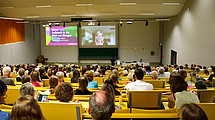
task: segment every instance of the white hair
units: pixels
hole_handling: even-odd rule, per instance
[[[127,69],[126,71],[125,69],[123,72],[124,75],[127,75],[128,73]]]
[[[39,72],[40,68],[38,67],[34,69],[36,70],[34,71]]]
[[[158,72],[156,71],[152,71],[151,74],[152,78],[154,79],[158,78]]]
[[[133,79],[134,72],[130,72],[127,77],[130,81],[131,80]]]
[[[11,68],[7,66],[3,68],[3,75],[9,75],[11,71]]]
[[[159,72],[159,73],[164,74],[165,70],[164,67],[160,67]]]
[[[64,78],[64,73],[62,72],[57,72],[56,75],[60,81],[61,80]]]

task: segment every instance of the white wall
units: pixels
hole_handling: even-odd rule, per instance
[[[186,4],[183,10],[178,16],[171,18],[171,22],[166,22],[164,25],[164,36],[163,40],[164,50],[164,63],[166,64],[170,64],[171,54],[171,49],[177,51],[178,54],[177,61],[178,64],[193,64],[191,63],[206,65],[208,66],[215,63],[214,58],[215,60],[215,46],[214,48],[215,42],[215,13],[214,15],[215,7],[215,0],[187,0]]]
[[[34,63],[35,65],[37,57],[40,55],[40,32],[39,25],[35,25],[34,28],[32,24],[25,24],[25,42],[15,43],[11,44],[3,45],[0,46],[0,63],[3,64],[25,64],[29,63],[32,64]]]
[[[142,57],[144,62],[159,62],[160,60],[160,55],[159,36],[159,23],[157,22],[151,22],[150,21],[149,26],[145,26],[145,22],[133,22],[133,24],[124,24],[121,26],[119,26],[119,57],[121,61],[131,61],[135,60],[139,61]],[[151,51],[153,51],[155,52],[154,56],[151,56]],[[134,49],[135,47],[136,49],[136,50]],[[144,50],[141,49],[144,48]]]
[[[157,22],[150,22],[148,27],[145,26],[145,22],[133,22],[133,24],[128,25],[125,23],[121,26],[119,26],[119,46],[118,51],[119,59],[122,61],[131,61],[135,60],[139,61],[142,57],[144,62],[159,62],[160,60],[159,56],[160,56],[159,35],[159,23]],[[45,43],[45,30],[46,29],[41,26],[41,54],[48,58],[48,62],[64,62],[77,63],[78,61],[78,46],[46,46]],[[102,61],[94,60],[87,60],[81,60],[80,63],[84,63],[88,62],[93,63],[110,63],[110,62],[106,60],[107,61],[101,60]],[[155,52],[155,56],[151,56],[151,51]],[[144,48],[144,50],[141,49]]]

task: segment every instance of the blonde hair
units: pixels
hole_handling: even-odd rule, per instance
[[[106,84],[103,84],[100,90],[105,91],[110,94],[114,99],[115,97],[115,93],[114,89],[112,85],[108,83],[104,83]]]
[[[88,70],[88,71],[85,72],[84,76],[90,81],[92,81],[94,77],[94,76],[93,72]]]

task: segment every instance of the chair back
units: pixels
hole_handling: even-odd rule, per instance
[[[202,107],[202,109],[206,114],[208,118],[208,120],[213,120],[215,117],[214,111],[215,105],[215,103],[197,103],[197,104],[201,109]]]
[[[165,88],[165,80],[146,80],[144,81],[153,85],[153,88]]]
[[[140,108],[153,109],[157,109],[161,107],[161,99],[162,91],[156,90],[152,90],[154,91],[128,91],[128,99],[129,107],[132,108]]]
[[[14,103],[20,96],[20,87],[8,87],[6,94],[7,94],[7,98],[5,100],[5,104],[14,104]]]
[[[197,90],[197,95],[200,101],[200,103],[210,103],[213,97],[214,95],[215,97],[215,90]]]
[[[96,82],[100,85],[104,83],[104,78],[102,77],[94,77],[93,81],[98,81]]]
[[[60,119],[65,120],[82,120],[82,116],[81,105],[80,103],[58,103],[54,102],[56,103],[48,102],[38,102],[40,106],[42,112],[44,116],[47,120],[58,120],[56,119],[62,120]]]
[[[43,79],[43,87],[50,87],[49,80],[50,79]]]

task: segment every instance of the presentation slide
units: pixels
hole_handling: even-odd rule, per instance
[[[58,26],[60,27],[46,27],[46,45],[60,45],[77,46],[78,44],[78,39],[77,26],[68,26],[64,27]]]
[[[116,32],[116,26],[114,25],[112,26],[82,26],[81,29],[81,34],[80,47],[85,48],[104,48],[117,47]]]

